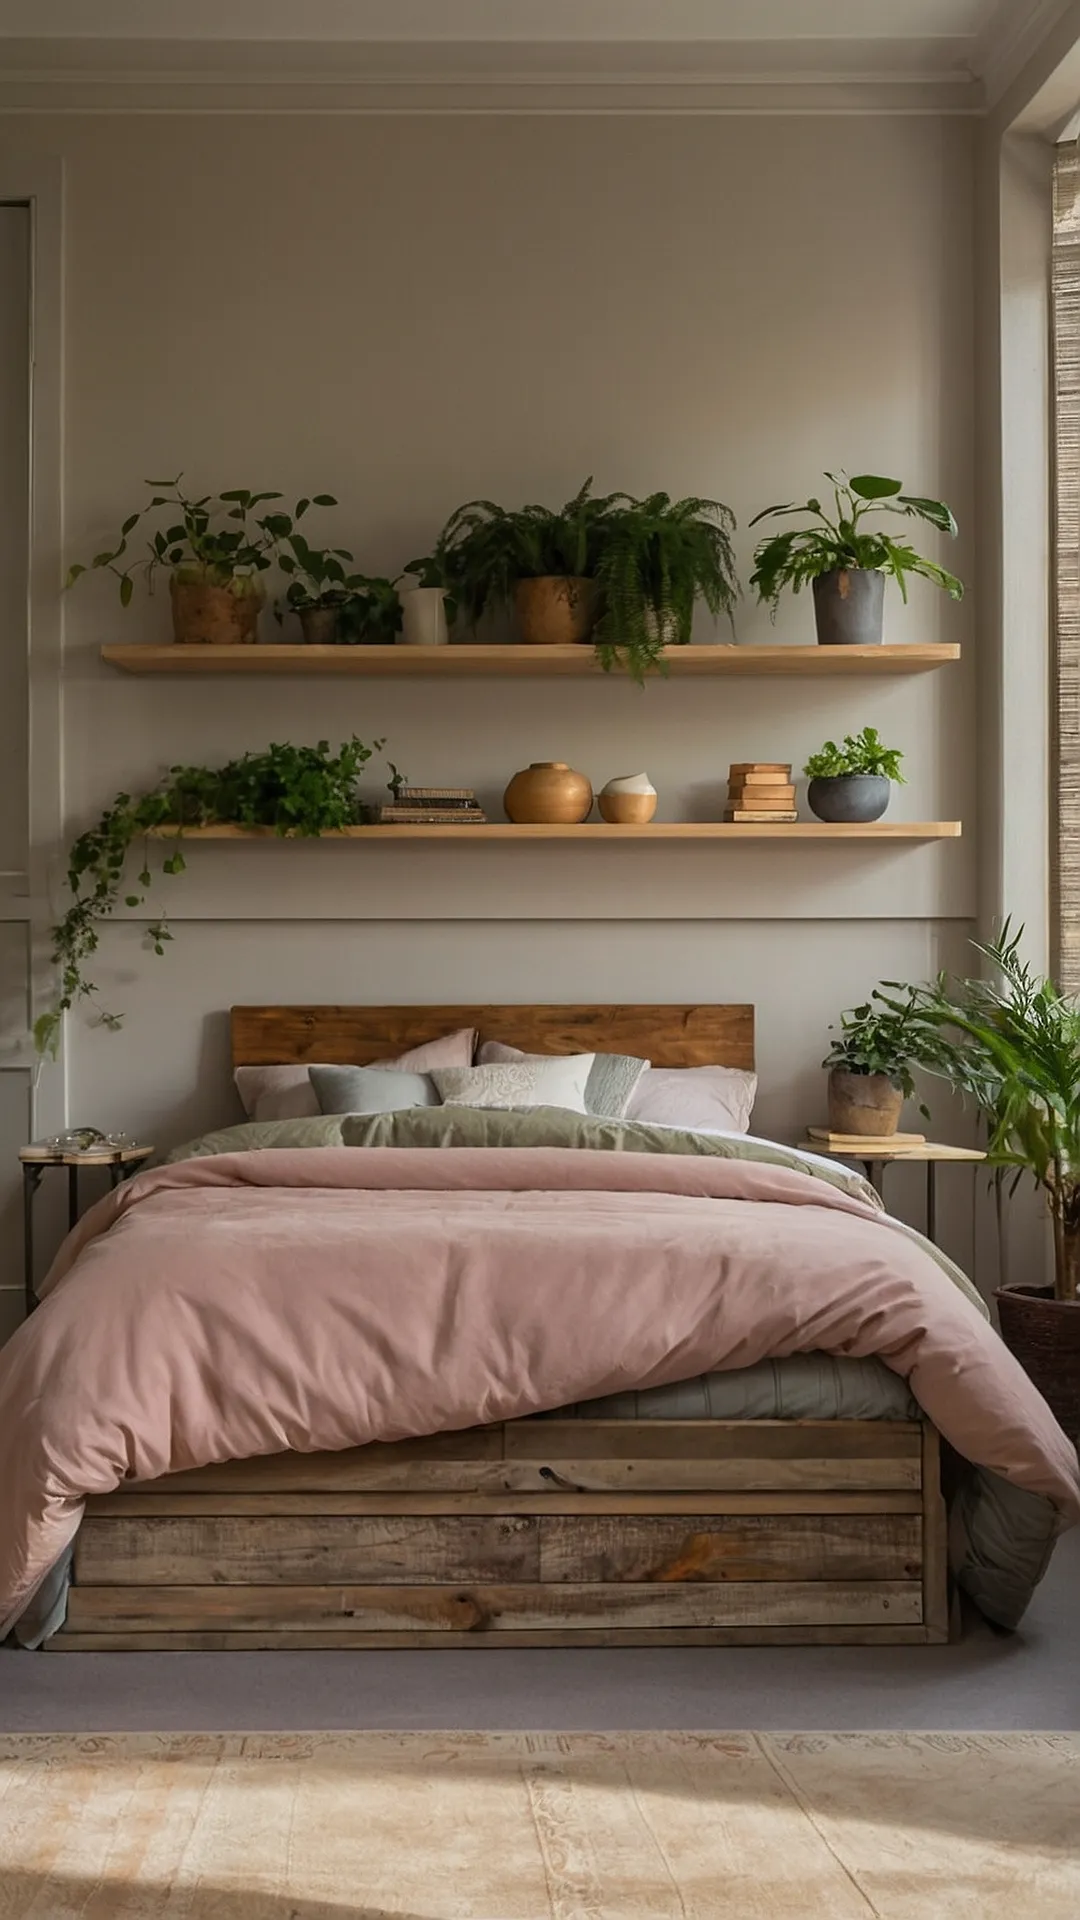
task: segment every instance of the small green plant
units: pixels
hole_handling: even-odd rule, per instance
[[[883,1075],[910,1100],[915,1092],[910,1063],[921,1053],[921,989],[906,988],[907,1001],[884,1003],[876,990],[870,1001],[841,1014],[839,1028],[829,1028],[836,1036],[822,1066],[857,1075]],[[928,1118],[928,1110],[922,1105],[919,1111]]]
[[[451,592],[471,623],[475,624],[488,609],[509,600],[516,580],[551,576],[597,578],[606,526],[614,504],[627,496],[593,496],[591,476],[562,508],[551,509],[533,503],[510,511],[485,498],[465,503],[450,516],[435,548]]]
[[[352,562],[352,553],[343,549],[315,549],[295,528],[285,537],[283,550],[277,555],[277,565],[290,581],[284,596],[284,608],[295,612],[340,607],[354,584],[363,583],[364,576],[347,574],[343,562]],[[280,623],[284,613],[280,605],[275,607],[275,614]]]
[[[901,768],[903,756],[901,750],[885,748],[875,728],[866,727],[857,736],[845,735],[842,745],[828,740],[820,750],[809,757],[803,770],[810,779],[830,779],[864,775],[882,776],[895,783],[906,784]]]
[[[397,583],[399,588],[403,581],[412,586],[430,589],[442,589],[445,613],[448,624],[452,625],[457,615],[458,607],[444,543],[444,535],[440,537],[431,553],[413,560],[406,564]]]
[[[353,824],[358,818],[357,781],[365,764],[386,742],[366,746],[354,736],[334,752],[325,739],[312,747],[272,744],[264,752],[248,753],[217,768],[177,765],[145,795],[118,794],[94,826],[79,836],[69,852],[67,882],[73,901],[52,931],[51,959],[59,974],[57,1002],[34,1023],[37,1052],[55,1055],[63,1014],[80,1001],[95,998],[98,990],[86,971],[99,945],[99,924],[121,901],[130,909],[142,906],[153,883],[152,862],[160,844],[149,837],[162,830],[175,829],[160,845],[159,872],[172,877],[186,870],[181,845],[184,828],[218,824],[271,828],[280,836],[314,836]],[[159,914],[146,929],[152,950],[159,956],[172,938],[166,918]],[[142,866],[130,891],[123,893],[125,872],[133,844],[143,841]],[[120,1025],[122,1016],[102,1009],[98,1019],[113,1030]]]
[[[350,578],[347,594],[341,605],[340,622],[340,635],[343,644],[392,644],[402,626],[402,606],[395,584],[386,577],[358,575]]]
[[[917,519],[954,538],[958,529],[952,512],[943,502],[903,493],[903,483],[881,476],[825,473],[833,488],[834,512],[830,515],[815,496],[804,503],[769,507],[753,517],[751,527],[767,517],[809,514],[818,524],[772,535],[760,542],[755,551],[751,585],[775,615],[782,590],[789,588],[795,593],[820,576],[835,571],[860,570],[880,571],[895,579],[906,602],[908,576],[920,576],[943,588],[955,601],[963,598],[963,585],[954,575],[917,553],[910,544],[864,524],[867,515],[882,512]]]
[[[181,488],[182,474],[171,480],[144,482],[152,491],[150,502],[123,521],[115,546],[97,553],[88,566],[78,562],[69,569],[66,584],[70,587],[86,571],[109,570],[118,580],[121,605],[131,604],[136,573],[143,572],[152,592],[157,569],[164,567],[184,578],[241,592],[253,590],[256,576],[270,568],[275,553],[311,505],[330,506],[338,504],[328,493],[298,501],[291,515],[277,509],[259,514],[257,508],[282,498],[281,493],[231,489],[214,496],[192,497]],[[147,540],[145,552],[130,554],[130,535],[147,516],[160,513],[172,523],[156,529]]]
[[[621,662],[640,685],[649,671],[663,664],[665,646],[689,643],[695,603],[701,597],[714,618],[724,615],[731,622],[738,593],[731,536],[735,525],[734,515],[723,503],[694,496],[675,501],[662,491],[639,501],[618,495],[607,517],[597,571],[605,608],[597,632],[598,653],[606,671]]]

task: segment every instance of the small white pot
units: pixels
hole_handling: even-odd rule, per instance
[[[449,640],[443,588],[418,586],[401,590],[400,594],[403,616],[403,628],[398,637],[398,644],[418,646],[445,645]]]

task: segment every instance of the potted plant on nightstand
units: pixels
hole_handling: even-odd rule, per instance
[[[106,569],[118,578],[121,605],[127,607],[132,599],[136,572],[144,572],[151,592],[159,567],[169,571],[174,638],[177,643],[229,644],[254,642],[265,594],[260,577],[270,566],[276,549],[310,504],[335,505],[329,494],[298,503],[293,515],[276,510],[258,513],[258,507],[282,499],[280,493],[232,489],[215,496],[191,497],[181,489],[182,474],[173,480],[145,483],[154,490],[148,504],[124,520],[115,546],[98,553],[88,567],[78,562],[68,570],[68,587],[87,571]],[[154,531],[144,555],[129,557],[129,538],[140,521],[153,512],[171,523]]]
[[[730,622],[738,593],[731,536],[735,525],[733,513],[720,502],[693,496],[674,501],[665,493],[656,493],[641,501],[618,498],[606,523],[598,571],[604,611],[596,636],[601,660],[606,670],[621,662],[640,685],[648,671],[662,665],[665,646],[689,644],[695,604],[700,597],[714,618],[724,615]]]
[[[825,473],[833,488],[834,510],[830,515],[814,496],[805,503],[771,507],[754,516],[751,526],[770,516],[811,515],[815,524],[769,536],[756,547],[751,584],[775,616],[781,592],[789,586],[794,594],[812,582],[818,641],[822,644],[880,644],[882,637],[885,578],[895,579],[906,602],[908,576],[921,576],[940,586],[956,601],[963,597],[963,584],[945,569],[917,553],[910,544],[864,524],[868,515],[882,512],[917,519],[954,538],[958,528],[951,511],[943,502],[904,493],[902,482],[875,475],[844,476]]]
[[[943,975],[931,986],[919,990],[913,1052],[916,1063],[974,1102],[986,1124],[988,1162],[1030,1176],[1045,1198],[1053,1228],[1054,1285],[1024,1283],[999,1289],[996,1296],[1002,1335],[1072,1439],[1080,1439],[1080,1006],[1019,957],[1023,928],[1014,935],[1008,922],[988,944],[971,943],[992,969],[988,977],[956,980]]]
[[[828,1071],[828,1125],[831,1133],[885,1139],[896,1133],[904,1101],[913,1098],[915,1089],[910,1066],[919,1046],[916,1029],[919,1018],[920,989],[909,989],[907,1002],[885,1001],[877,991],[869,1002],[841,1014],[839,1030],[823,1065]]]
[[[598,612],[597,575],[607,519],[617,496],[594,497],[590,476],[572,499],[558,510],[531,504],[509,511],[489,500],[474,500],[454,510],[437,545],[454,598],[474,626],[489,608],[513,601],[523,642],[534,644],[566,644],[589,640]]]
[[[823,821],[831,823],[871,823],[883,815],[889,803],[891,782],[905,784],[900,767],[903,756],[899,750],[885,748],[875,728],[866,727],[856,736],[846,735],[841,746],[830,740],[807,760],[804,770],[809,779],[807,798],[812,812]]]

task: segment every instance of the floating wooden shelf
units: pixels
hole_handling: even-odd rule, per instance
[[[810,821],[794,823],[661,822],[642,826],[589,823],[574,825],[518,825],[502,822],[473,826],[435,825],[359,825],[322,834],[321,839],[379,842],[422,841],[487,842],[576,841],[596,844],[615,841],[838,841],[867,840],[922,841],[960,838],[961,822],[878,822],[870,824],[832,824]],[[257,840],[265,842],[282,839],[272,828],[248,828],[232,825],[213,825],[182,830],[184,840],[225,841]],[[175,838],[177,829],[162,827],[151,831],[153,838]]]
[[[183,645],[124,645],[103,646],[100,657],[108,664],[133,674],[202,675],[359,675],[365,677],[486,677],[603,676],[603,672],[592,646],[474,645],[431,646]],[[827,676],[865,674],[907,674],[927,671],[960,659],[960,647],[952,644],[903,644],[872,646],[696,645],[666,649],[666,661],[670,677],[749,676]],[[613,677],[622,679],[626,676],[617,668]]]

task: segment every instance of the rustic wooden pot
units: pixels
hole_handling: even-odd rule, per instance
[[[645,774],[626,776],[618,776],[608,782],[597,797],[598,809],[603,820],[611,824],[645,825],[651,821],[657,809],[658,795]]]
[[[174,641],[178,644],[254,644],[257,639],[258,618],[265,598],[262,589],[244,580],[242,592],[230,586],[213,585],[201,579],[172,574],[170,584]]]
[[[530,767],[515,774],[505,790],[502,803],[509,819],[517,824],[575,824],[584,821],[592,808],[593,794],[589,780],[563,763],[532,763]]]
[[[1060,1425],[1073,1441],[1080,1441],[1080,1302],[1058,1301],[1050,1287],[1021,1286],[999,1289],[994,1295],[1003,1339],[1051,1408]]]
[[[597,614],[598,590],[595,580],[578,576],[543,576],[517,581],[514,590],[515,606],[522,640],[529,644],[553,645],[585,642],[590,636]]]
[[[857,1074],[835,1067],[828,1074],[828,1120],[830,1132],[881,1138],[891,1136],[897,1130],[904,1099],[903,1093],[885,1074]]]

